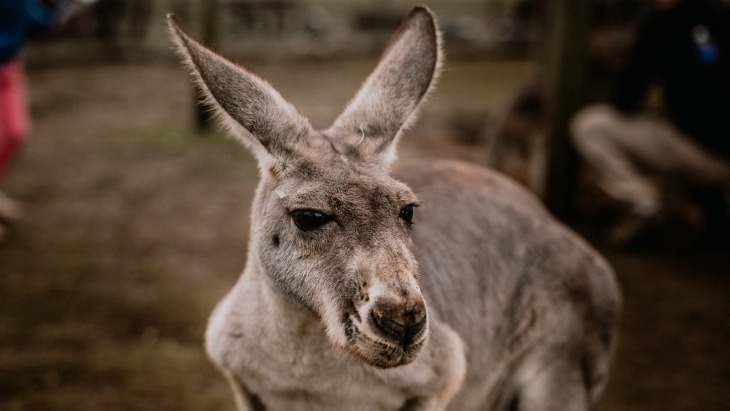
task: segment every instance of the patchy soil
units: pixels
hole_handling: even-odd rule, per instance
[[[0,246],[0,410],[234,410],[226,384],[205,358],[201,342],[208,314],[237,277],[245,261],[249,203],[258,174],[255,165],[245,149],[215,133],[197,135],[191,131],[192,95],[186,75],[174,65],[154,64],[50,68],[29,73],[35,127],[33,136],[3,189],[24,202],[27,216]],[[671,253],[635,254],[608,254],[618,273],[626,299],[623,332],[612,381],[598,410],[730,410],[730,257],[725,253],[675,251]],[[530,62],[450,62],[440,86],[415,129],[404,137],[402,156],[447,156],[483,162],[483,149],[462,139],[456,139],[441,118],[448,113],[482,113],[496,108],[531,71]],[[373,65],[372,60],[255,67],[320,127],[335,117]]]

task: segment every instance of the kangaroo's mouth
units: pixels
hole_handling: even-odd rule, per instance
[[[361,360],[369,365],[381,368],[390,368],[408,364],[415,360],[428,339],[428,327],[426,326],[419,334],[409,341],[400,344],[385,339],[369,330],[366,323],[360,322],[354,317],[348,317],[345,322],[345,333],[347,337],[347,341],[346,350]]]

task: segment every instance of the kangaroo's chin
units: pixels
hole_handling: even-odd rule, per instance
[[[427,338],[427,333],[423,333],[421,338],[405,346],[400,346],[383,340],[376,337],[371,337],[363,333],[358,333],[356,339],[346,346],[346,350],[367,364],[379,368],[391,368],[406,365],[414,361],[418,356],[425,345]]]

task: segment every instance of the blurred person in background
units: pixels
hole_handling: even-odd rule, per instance
[[[34,31],[47,29],[60,21],[66,2],[59,0],[55,1],[17,0],[0,0],[0,183],[2,182],[12,161],[29,132],[30,126],[21,52],[29,37]],[[0,238],[2,237],[3,225],[21,218],[22,210],[20,204],[0,191]]]
[[[611,103],[588,106],[575,115],[571,125],[572,138],[577,150],[596,176],[598,184],[607,194],[629,207],[627,213],[609,232],[608,239],[613,245],[628,247],[648,239],[667,218],[667,208],[657,178],[674,178],[711,193],[726,217],[730,198],[730,11],[720,3],[707,0],[657,0],[652,14],[640,27],[636,39],[615,87]],[[645,101],[653,83],[661,87],[661,113],[646,110]]]

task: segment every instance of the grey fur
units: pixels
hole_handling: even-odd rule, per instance
[[[169,24],[178,49],[229,130],[255,151],[262,174],[252,209],[251,238],[245,272],[212,314],[206,335],[206,351],[232,385],[238,410],[585,410],[595,403],[605,385],[615,344],[621,297],[611,269],[599,254],[569,230],[554,220],[534,197],[504,177],[481,167],[448,161],[401,163],[391,169],[397,139],[434,83],[441,62],[440,37],[432,12],[419,6],[408,15],[378,65],[349,106],[327,131],[317,131],[266,82],[211,52],[185,35],[170,16]],[[309,228],[311,220],[299,220],[302,210],[315,210],[328,217]],[[417,204],[413,227],[409,223],[409,209]]]

